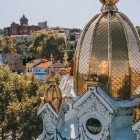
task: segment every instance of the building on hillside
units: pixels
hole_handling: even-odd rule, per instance
[[[41,81],[45,81],[46,76],[49,72],[49,67],[51,67],[52,63],[52,62],[45,59],[36,59],[31,61],[27,63],[26,64],[26,73],[31,73],[35,75],[37,79],[39,79]]]
[[[8,65],[12,71],[17,72],[23,72],[23,60],[22,55],[14,53],[6,53],[8,54],[3,54],[3,60],[4,64]]]
[[[42,28],[40,29],[44,29],[48,28],[48,24],[47,21],[43,21],[45,22],[40,22],[39,21],[38,26]]]
[[[49,70],[49,68],[52,64],[52,62],[44,59],[42,59],[41,62],[36,65],[33,66],[33,71],[34,73],[41,72],[45,72],[46,74],[47,75],[49,71],[48,68]]]
[[[75,40],[78,41],[80,37],[81,33],[77,32],[75,32]]]
[[[13,42],[20,42],[24,41],[29,42],[31,41],[31,36],[29,35],[11,35],[10,38]]]
[[[51,67],[48,68],[50,74],[51,71],[55,71],[53,72],[57,73],[61,74],[61,68],[65,67],[64,66],[64,63],[60,63],[59,61],[57,62],[52,64]]]
[[[42,59],[41,63],[38,64],[33,67],[33,71],[35,76],[36,76],[36,78],[43,82],[45,82],[46,76],[47,76],[49,72],[49,68],[52,64],[52,62],[47,60]]]
[[[57,33],[65,39],[65,42],[67,40],[69,36],[70,30],[61,28],[57,27],[59,28],[51,27],[43,30],[44,32],[53,33],[51,34],[56,33]]]
[[[42,63],[46,63],[46,60],[48,63],[48,60],[39,59],[35,59],[27,63],[26,64],[26,72],[35,72],[39,71],[37,72],[42,71],[38,69],[38,70],[35,68],[33,67],[35,67]]]
[[[4,34],[5,36],[18,35],[30,35],[31,32],[33,32],[37,31],[41,29],[39,26],[31,25],[32,26],[28,25],[28,19],[24,16],[26,15],[23,15],[20,20],[20,24],[15,23],[15,22],[12,23],[10,27],[4,28]]]
[[[53,63],[51,61],[44,59],[36,59],[31,61],[27,63],[26,64],[26,72],[34,72],[32,73],[41,72],[45,72],[46,74],[52,72],[50,71],[54,71],[56,73],[60,73],[61,72],[61,68],[65,67],[64,66],[64,63],[57,62]]]
[[[63,75],[63,73],[61,73],[61,69],[64,68],[64,63],[57,62],[55,63],[51,63],[53,62],[45,59],[36,59],[31,61],[27,63],[26,64],[26,72],[29,73],[34,73],[38,78],[42,80],[42,76],[44,79],[47,74],[52,72],[52,71],[56,73],[57,74]]]
[[[134,26],[127,16],[119,11],[116,5],[119,0],[99,0],[103,5],[100,13],[93,17],[85,27],[78,42],[74,62],[74,74],[70,76],[68,67],[63,67],[63,72],[66,72],[61,81],[59,86],[56,85],[56,81],[54,73],[50,78],[50,85],[46,89],[42,98],[40,106],[37,113],[43,120],[43,133],[39,136],[37,140],[140,140],[140,106],[137,106],[140,100],[140,51],[139,47],[140,38]]]
[[[31,58],[32,56],[29,50],[29,46],[28,46],[24,44],[23,44],[21,45],[20,45],[16,48],[18,53],[23,55],[23,59],[27,58]]]

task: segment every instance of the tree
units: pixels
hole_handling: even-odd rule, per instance
[[[53,54],[55,60],[62,60],[63,58],[63,51],[62,51],[64,47],[66,47],[65,41],[64,38],[57,33],[47,32],[49,33],[43,32],[38,32],[32,35],[32,43],[30,47],[30,52],[34,52],[33,53],[36,58],[45,58],[49,59],[51,54]]]
[[[35,78],[33,75],[27,83],[27,88],[26,86],[27,91],[26,91],[29,97],[36,96],[39,88],[40,83],[39,80],[35,79]]]
[[[28,97],[20,103],[21,105],[21,107],[19,115],[20,120],[19,123],[20,128],[19,129],[20,137],[19,135],[19,140],[28,140],[33,138],[37,138],[42,131],[43,126],[42,125],[42,121],[41,119],[37,117],[37,110],[39,106],[40,98],[39,96],[35,96],[35,97],[28,98]]]
[[[42,131],[42,121],[41,119],[37,117],[37,111],[39,104],[39,96],[32,96],[30,99],[28,96],[25,98],[20,102],[19,101],[13,102],[8,106],[6,113],[6,119],[4,121],[3,125],[7,133],[10,132],[12,132],[12,139],[16,139],[18,137],[19,140],[28,140],[33,138],[37,138],[37,137]]]
[[[40,93],[41,95],[44,91],[44,85],[41,86],[39,82],[32,76],[33,77],[26,76],[28,75],[12,73],[8,67],[3,65],[0,68],[0,116],[1,120],[0,126],[2,129],[2,139],[4,140],[5,139],[4,134],[12,132],[12,138],[15,139],[17,135],[18,134],[19,134],[19,138],[24,140],[28,138],[35,137],[40,134],[38,134],[42,129],[42,122],[39,121],[41,120],[37,118],[37,108],[39,107]],[[39,122],[41,124],[38,126]]]
[[[14,45],[12,41],[9,37],[2,37],[0,40],[0,53],[5,53],[3,54],[7,53],[11,53],[16,52],[15,47],[14,49]]]
[[[3,127],[5,131],[5,133],[13,132],[12,133],[12,139],[15,140],[16,138],[16,133],[19,128],[19,121],[20,123],[19,113],[21,108],[21,104],[17,101],[13,102],[11,102],[7,108],[6,111],[5,115],[6,115],[4,120],[3,123]]]
[[[75,41],[75,33],[70,33],[70,39],[71,41]]]
[[[11,79],[13,78],[13,74],[11,73],[9,68],[3,65],[3,66],[0,67],[0,115],[1,121],[0,119],[1,124],[0,122],[0,126],[2,129],[2,139],[4,139],[4,133],[3,122],[5,118],[6,114],[6,111],[9,104],[12,100],[12,96],[13,96],[11,92],[12,81]]]

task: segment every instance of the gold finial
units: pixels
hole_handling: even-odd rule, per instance
[[[54,59],[52,52],[50,58],[51,62],[55,61],[54,60]]]
[[[49,85],[57,85],[58,83],[57,84],[57,79],[59,79],[57,75],[54,73],[56,72],[52,70],[47,76],[46,79],[46,83]]]
[[[56,83],[57,81],[56,76],[54,72],[53,71],[49,77],[48,76],[49,80],[49,84],[46,88],[44,92],[45,92],[44,95],[44,97],[39,98],[41,99],[41,103],[39,109],[46,103],[50,103],[50,104],[57,113],[58,113],[61,105],[61,102],[63,99],[62,93],[60,87],[59,89],[59,85],[58,87]]]
[[[114,5],[120,0],[100,0],[101,3],[105,5]]]
[[[64,59],[64,66],[67,66],[68,62],[67,59],[68,61],[68,55],[66,51],[64,54],[63,61]]]
[[[68,56],[67,51],[65,51],[63,59],[64,61],[64,66],[65,67],[61,68],[61,73],[62,75],[66,75],[70,73],[71,69],[72,68],[68,66]]]
[[[94,57],[90,57],[88,61],[89,67],[89,74],[93,73],[94,69]]]

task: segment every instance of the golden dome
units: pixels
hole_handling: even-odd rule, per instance
[[[95,16],[85,27],[77,45],[76,54],[75,53],[74,84],[75,91],[80,95],[84,94],[86,91],[86,82],[85,77],[91,74],[96,74],[99,78],[99,84],[112,98],[119,99],[129,99],[129,98],[140,94],[140,52],[139,48],[140,40],[135,28],[129,19],[124,14],[119,12],[115,9],[110,8],[110,9]],[[116,4],[117,0],[116,1],[112,2]],[[90,64],[89,62],[90,59]]]
[[[108,1],[109,6],[110,5],[114,5],[120,0],[100,0],[101,3],[105,5]]]
[[[50,84],[50,85],[46,90],[44,96],[44,100],[45,102],[49,102],[52,106],[56,112],[59,112],[59,109],[61,104],[62,98],[62,94],[60,88],[55,84]]]

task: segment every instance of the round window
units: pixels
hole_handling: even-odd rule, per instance
[[[97,134],[101,132],[102,126],[99,120],[98,120],[94,118],[91,118],[87,121],[86,126],[89,132],[93,134]]]

